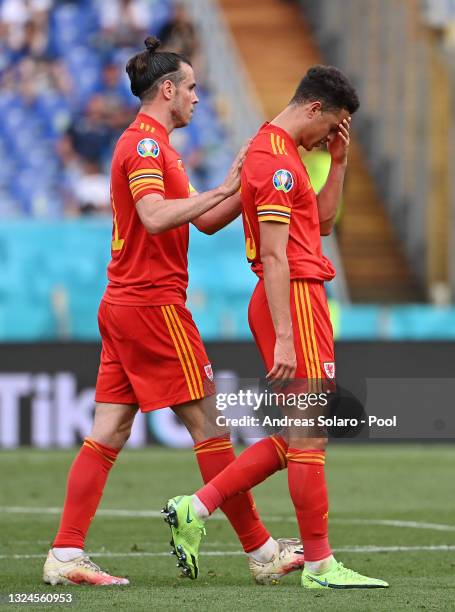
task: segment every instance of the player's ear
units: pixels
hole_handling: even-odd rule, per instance
[[[319,113],[322,111],[322,105],[320,101],[314,101],[310,103],[309,102],[307,114],[308,118],[312,119],[313,118]]]
[[[163,82],[162,87],[162,91],[164,96],[166,100],[170,100],[173,96],[175,91],[175,86],[173,82],[169,79],[167,79]]]

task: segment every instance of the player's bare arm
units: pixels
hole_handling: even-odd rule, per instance
[[[193,225],[200,231],[210,235],[215,233],[223,228],[239,216],[241,212],[241,201],[240,192],[237,192],[223,201],[218,205],[192,221]]]
[[[289,225],[268,221],[260,224],[260,255],[263,266],[263,272],[266,295],[275,330],[276,340],[274,354],[274,365],[267,375],[267,379],[271,381],[285,381],[293,378],[297,366],[293,337],[292,322],[290,308],[290,274],[286,250],[289,236]]]
[[[235,159],[222,185],[212,190],[184,199],[166,199],[155,193],[146,195],[136,203],[136,209],[143,225],[150,234],[157,234],[195,220],[205,213],[219,204],[227,200],[224,210],[211,221],[203,221],[201,226],[208,229],[207,233],[213,233],[228,223],[237,216],[239,211],[231,218],[240,206],[236,199],[231,201],[231,196],[237,193],[240,187],[240,173],[248,146],[246,143],[241,149]]]
[[[351,119],[349,116],[339,124],[336,133],[329,134],[327,147],[331,157],[331,164],[329,173],[325,184],[317,196],[318,208],[320,223],[320,231],[321,235],[327,235],[331,233],[334,225],[338,207],[341,201],[350,140],[350,127]]]
[[[230,223],[240,215],[241,211],[241,202],[240,191],[238,191],[218,205],[192,221],[193,225],[200,231],[210,235],[215,233]],[[244,145],[248,148],[250,141]],[[193,194],[193,197],[197,194]]]

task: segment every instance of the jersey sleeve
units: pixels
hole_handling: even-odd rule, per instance
[[[295,177],[286,159],[262,152],[258,152],[250,161],[254,171],[250,173],[258,219],[259,222],[272,221],[290,224],[294,195],[297,189]]]
[[[130,190],[135,203],[147,194],[158,194],[164,197],[165,192],[164,181],[164,159],[162,150],[158,141],[150,138],[134,138],[128,144],[123,164],[124,170],[127,175]]]

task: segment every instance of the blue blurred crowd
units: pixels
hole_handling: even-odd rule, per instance
[[[110,215],[109,194],[109,168],[112,151],[118,137],[138,111],[138,100],[131,94],[125,68],[126,60],[143,47],[145,36],[152,33],[161,37],[163,48],[188,55],[195,67],[200,85],[198,92],[201,100],[192,124],[174,134],[174,145],[181,153],[195,186],[204,190],[221,180],[231,157],[212,97],[205,84],[197,31],[181,5],[165,0],[0,0],[0,191],[0,217],[7,218],[28,216],[52,219],[83,215]]]

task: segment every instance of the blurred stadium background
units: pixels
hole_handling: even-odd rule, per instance
[[[0,443],[4,448],[25,444],[66,446],[77,442],[88,426],[99,351],[96,311],[106,283],[111,227],[108,187],[110,158],[116,139],[138,110],[135,98],[130,94],[124,66],[149,32],[158,35],[166,47],[189,55],[197,72],[200,101],[192,125],[173,134],[175,147],[181,151],[193,183],[200,191],[220,183],[238,146],[285,105],[308,66],[320,62],[336,64],[351,77],[360,91],[361,109],[354,119],[353,142],[342,208],[334,235],[324,240],[326,253],[335,260],[339,275],[328,287],[341,376],[386,375],[453,376],[455,329],[455,238],[454,127],[455,3],[448,0],[343,0],[262,0],[259,4],[234,0],[0,0],[0,16]],[[243,234],[239,220],[212,238],[191,231],[189,304],[218,371],[262,372],[252,348],[245,310],[255,280],[244,259]],[[304,155],[316,188],[323,183],[327,169],[327,152]],[[52,428],[53,416],[69,402],[74,409],[65,436]],[[151,432],[140,431],[135,444],[141,445]]]

